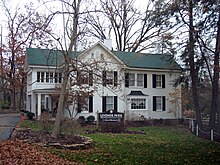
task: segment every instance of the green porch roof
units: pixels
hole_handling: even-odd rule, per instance
[[[173,58],[173,56],[166,54],[151,54],[143,53],[127,52],[117,51],[113,51],[113,52],[120,60],[124,62],[126,66],[133,68],[137,68],[156,69],[172,69],[181,70],[181,68]]]
[[[173,58],[173,56],[165,54],[152,54],[142,53],[128,52],[116,51],[112,51],[113,54],[117,57],[127,66],[133,68],[155,69],[173,69],[180,70],[181,68]],[[59,50],[42,49],[38,48],[27,48],[26,53],[26,61],[28,65],[43,66],[59,66],[63,64],[64,62],[63,56],[61,51]],[[71,58],[78,56],[81,52],[76,52],[72,51]]]
[[[47,66],[59,66],[63,64],[64,63],[64,59],[61,51],[59,50],[42,49],[38,48],[27,48],[26,52],[26,56],[28,65],[32,65]],[[74,58],[80,52],[72,52],[71,54],[71,58]]]

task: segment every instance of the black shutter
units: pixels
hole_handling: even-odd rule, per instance
[[[89,113],[92,113],[93,111],[93,96],[89,96]]]
[[[165,75],[162,75],[162,88],[165,88]]]
[[[144,74],[144,88],[147,88],[147,74]]]
[[[156,96],[153,96],[153,111],[156,111]]]
[[[102,112],[106,112],[106,96],[103,96],[102,99]]]
[[[165,111],[166,109],[166,100],[165,96],[162,96],[162,107],[163,105],[162,110]]]
[[[106,71],[103,71],[102,77],[103,75],[102,80],[103,86],[106,86]]]
[[[129,87],[129,73],[125,73],[125,87]]]
[[[91,69],[89,72],[89,86],[93,86],[93,71]]]
[[[117,71],[114,71],[114,86],[117,86],[118,82],[118,77],[117,79],[118,76]]]
[[[153,88],[156,88],[156,74],[153,74],[152,76],[152,80]]]
[[[118,101],[117,103],[118,99],[117,101],[117,96],[114,96],[114,111],[117,112],[118,106]]]
[[[81,113],[82,109],[81,103],[81,99],[79,97],[77,100],[77,107],[78,113]]]

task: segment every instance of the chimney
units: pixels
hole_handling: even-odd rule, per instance
[[[105,39],[104,41],[104,45],[110,50],[112,50],[112,40],[110,39]]]

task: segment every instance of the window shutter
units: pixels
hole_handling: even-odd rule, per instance
[[[102,77],[103,75],[102,80],[103,86],[106,86],[106,71],[103,71]]]
[[[92,113],[93,111],[93,96],[89,96],[89,113]]]
[[[152,76],[152,80],[153,88],[156,88],[156,74],[153,74]]]
[[[89,72],[89,86],[93,86],[93,71],[91,69]]]
[[[102,112],[106,112],[106,96],[103,96],[102,99]]]
[[[165,75],[162,75],[162,88],[165,88]]]
[[[78,98],[77,103],[77,108],[79,114],[82,110],[81,105],[81,99]]]
[[[153,111],[156,111],[156,96],[153,96]]]
[[[162,102],[163,108],[162,106],[163,109],[161,110],[165,111],[166,109],[166,99],[164,95],[162,98]]]
[[[118,106],[118,102],[117,104],[118,99],[117,101],[117,96],[114,96],[114,111],[117,112]]]
[[[147,74],[144,74],[144,88],[147,88]]]
[[[129,73],[125,73],[125,87],[129,87]]]
[[[118,82],[118,80],[117,75],[118,75],[116,70],[115,72],[114,70],[114,86],[117,86]]]

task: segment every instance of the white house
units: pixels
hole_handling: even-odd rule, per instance
[[[181,118],[181,104],[180,99],[173,103],[170,93],[175,92],[175,88],[173,86],[175,79],[179,77],[182,69],[179,66],[170,55],[160,54],[152,54],[128,52],[113,51],[103,44],[99,42],[83,52],[72,52],[71,56],[74,61],[75,66],[77,67],[76,60],[81,62],[81,68],[88,68],[88,78],[85,83],[90,93],[83,105],[77,103],[77,99],[71,99],[72,102],[68,104],[69,111],[65,110],[64,116],[75,117],[83,116],[87,117],[91,115],[97,118],[97,112],[104,112],[108,110],[113,110],[125,113],[126,120],[138,120],[142,118],[158,118],[168,119]],[[35,48],[28,48],[26,52],[25,67],[27,74],[27,94],[26,109],[34,113],[37,118],[40,116],[43,109],[51,111],[57,107],[57,102],[59,95],[59,88],[62,82],[62,77],[63,57],[61,51]],[[78,87],[80,89],[79,83],[71,87],[72,81],[84,81],[86,77],[74,80],[70,79],[69,85],[71,89],[77,91]],[[70,75],[77,78],[78,68],[77,73],[73,70]]]

